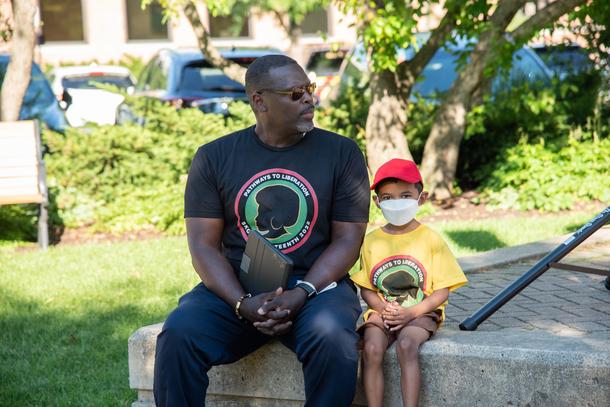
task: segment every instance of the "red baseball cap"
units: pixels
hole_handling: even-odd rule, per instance
[[[389,178],[395,178],[406,182],[415,184],[419,182],[423,183],[421,175],[416,165],[413,161],[395,158],[384,163],[377,171],[374,178],[374,181],[370,188],[372,191],[382,180]]]

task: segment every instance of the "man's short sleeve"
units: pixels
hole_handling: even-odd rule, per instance
[[[337,182],[334,199],[332,219],[335,221],[348,222],[368,222],[369,216],[370,194],[369,186],[370,188],[368,173],[362,153],[354,142],[349,142],[348,153],[344,156],[343,169]]]
[[[184,214],[185,218],[192,217],[215,218],[223,218],[224,214],[223,207],[219,193],[217,176],[211,163],[209,155],[204,147],[200,147],[195,155],[190,168],[187,181],[184,200],[185,210]]]

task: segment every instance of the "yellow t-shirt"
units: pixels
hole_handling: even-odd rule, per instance
[[[359,286],[378,292],[380,296],[388,301],[396,301],[403,306],[407,307],[417,304],[436,290],[447,288],[452,291],[465,284],[467,279],[447,245],[440,235],[425,225],[420,225],[413,231],[403,234],[390,234],[379,228],[366,235],[361,251],[361,269],[349,277]],[[444,312],[446,302],[439,306],[442,316],[440,320],[444,320]]]

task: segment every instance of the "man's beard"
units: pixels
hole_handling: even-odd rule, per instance
[[[297,123],[297,124],[296,128],[298,132],[305,133],[310,131],[313,130],[314,126],[313,122],[309,122],[305,123]]]

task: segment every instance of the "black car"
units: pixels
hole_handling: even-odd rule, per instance
[[[138,80],[134,95],[139,96],[151,97],[168,102],[178,107],[195,107],[206,113],[215,113],[226,114],[229,102],[236,100],[247,100],[244,85],[229,78],[219,69],[209,63],[198,49],[165,49],[158,52],[144,68]],[[277,49],[231,49],[219,51],[223,57],[245,67],[261,56],[271,54],[283,54]]]

